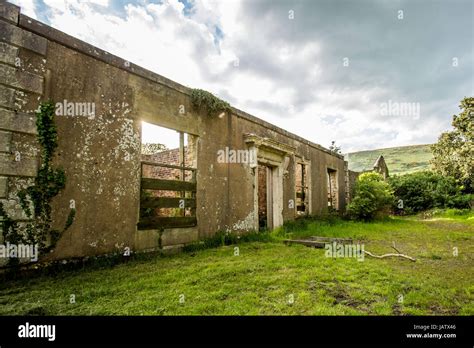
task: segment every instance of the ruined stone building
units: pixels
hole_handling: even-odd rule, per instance
[[[380,155],[375,162],[373,166],[373,171],[383,176],[384,180],[387,180],[389,176],[389,172],[388,167],[383,156],[384,155]]]
[[[0,198],[11,218],[21,221],[28,219],[19,207],[18,191],[33,183],[39,166],[39,153],[35,111],[41,101],[51,100],[69,105],[93,105],[93,112],[71,114],[66,112],[55,117],[58,133],[58,146],[53,163],[63,168],[67,178],[65,187],[52,201],[53,224],[62,226],[73,203],[77,214],[70,228],[61,237],[49,259],[61,259],[109,253],[129,247],[132,251],[176,248],[191,242],[211,236],[218,231],[247,231],[278,227],[285,221],[307,214],[317,215],[328,211],[328,207],[343,212],[350,197],[350,186],[353,181],[342,156],[236,108],[217,117],[211,117],[193,107],[190,96],[191,89],[122,59],[21,14],[19,7],[3,2],[0,7]],[[187,143],[176,150],[150,155],[141,155],[141,133],[142,121],[178,131],[177,137],[187,137]],[[218,161],[218,153],[227,149],[248,152],[256,157],[255,161]]]

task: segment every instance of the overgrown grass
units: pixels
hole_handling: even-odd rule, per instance
[[[467,209],[448,209],[444,210],[436,209],[432,211],[431,212],[431,213],[433,217],[458,220],[459,221],[474,222],[474,217],[471,210]]]
[[[265,232],[238,238],[221,236],[205,246],[214,248],[200,250],[192,249],[177,255],[134,260],[108,268],[79,270],[55,275],[5,282],[0,285],[0,314],[99,315],[372,315],[432,315],[437,314],[474,315],[474,229],[472,212],[463,213],[446,211],[436,213],[434,217],[391,218],[384,221],[365,223],[342,221],[336,218],[297,220],[271,233]],[[398,258],[376,259],[366,257],[362,263],[354,258],[326,258],[324,249],[315,249],[297,245],[286,246],[281,241],[285,238],[300,238],[313,235],[335,237],[351,237],[364,243],[365,249],[377,254],[391,252],[392,241],[400,251],[417,258],[417,263]],[[75,294],[76,303],[70,303],[71,294]],[[238,243],[238,252],[236,256],[234,243]],[[455,257],[453,248],[459,251]]]
[[[242,243],[255,242],[267,242],[275,240],[274,235],[267,231],[252,231],[244,234],[234,233],[224,231],[220,231],[213,236],[197,242],[186,245],[182,250],[186,252],[190,252],[223,246],[234,245]]]

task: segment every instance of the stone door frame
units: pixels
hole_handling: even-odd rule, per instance
[[[287,169],[290,159],[294,154],[295,148],[286,144],[267,138],[258,136],[254,134],[245,134],[244,137],[245,142],[256,155],[257,162],[252,165],[254,178],[254,228],[257,232],[259,227],[258,214],[258,178],[257,167],[259,163],[270,168],[267,172],[267,185],[269,181],[271,182],[271,199],[272,203],[271,210],[271,216],[268,216],[268,211],[267,209],[268,228],[273,229],[283,224],[283,180],[284,174]],[[271,174],[271,179],[268,178],[268,174]],[[267,196],[267,205],[268,203],[268,194]]]

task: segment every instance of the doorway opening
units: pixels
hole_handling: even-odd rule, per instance
[[[269,215],[268,202],[269,204],[268,189],[268,173],[269,167],[266,166],[259,163],[258,168],[258,212],[259,230],[264,230],[268,229],[269,225],[268,217]]]
[[[327,181],[328,203],[328,209],[333,210],[338,210],[339,208],[338,193],[338,189],[337,170],[332,169],[328,168],[327,171]]]
[[[278,227],[282,225],[284,220],[283,217],[284,205],[283,201],[284,195],[283,185],[285,173],[287,173],[288,166],[290,162],[290,156],[294,153],[295,148],[268,138],[261,137],[251,133],[247,133],[244,137],[246,143],[252,151],[255,151],[258,163],[256,167],[252,167],[253,175],[254,206],[253,213],[255,230],[265,228],[270,230]]]
[[[278,201],[279,192],[277,188],[278,184],[278,178],[277,176],[278,168],[259,163],[258,168],[258,189],[257,193],[258,197],[258,208],[259,230],[270,230],[277,227],[278,221]]]

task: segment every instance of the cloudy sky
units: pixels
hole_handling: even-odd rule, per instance
[[[114,0],[14,0],[24,13],[65,32],[189,87],[206,89],[226,100],[236,107],[327,147],[333,139],[347,152],[368,149],[435,142],[439,133],[450,128],[451,115],[458,112],[459,101],[465,96],[474,96],[474,2],[470,0],[413,0],[409,1],[323,0],[302,1],[252,0],[233,1],[179,0],[136,1]]]

